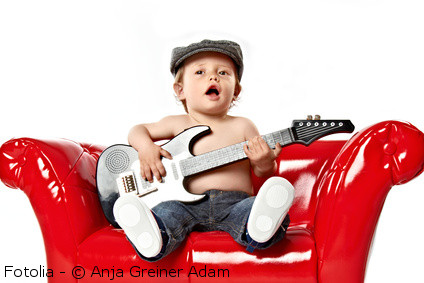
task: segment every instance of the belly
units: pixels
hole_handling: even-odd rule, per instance
[[[201,194],[208,190],[214,189],[228,191],[242,191],[252,195],[252,185],[251,180],[250,165],[248,160],[244,160],[233,164],[227,165],[217,169],[202,173],[191,177],[186,180],[186,184],[185,186],[188,191],[195,194]]]

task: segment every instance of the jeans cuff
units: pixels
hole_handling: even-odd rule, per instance
[[[288,213],[280,226],[274,234],[268,241],[261,243],[260,243],[256,241],[251,238],[248,232],[247,227],[248,219],[246,222],[244,235],[241,238],[247,241],[247,246],[246,250],[251,253],[257,248],[260,249],[264,249],[274,244],[276,236],[280,234],[281,238],[285,236],[288,227],[290,223],[290,218]]]
[[[138,256],[147,261],[152,262],[157,261],[162,258],[165,253],[169,238],[168,234],[166,233],[166,229],[161,219],[152,211],[152,213],[157,223],[161,233],[162,241],[162,246],[161,250],[158,255],[154,257],[148,258],[142,255],[135,247],[131,241],[127,238],[133,246]]]
[[[247,247],[246,250],[251,253],[257,248],[261,249],[262,248],[266,247],[269,243],[271,241],[263,242],[265,243],[260,243],[252,239],[247,231],[246,232]]]

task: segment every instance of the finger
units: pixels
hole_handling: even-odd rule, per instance
[[[257,153],[261,153],[266,152],[271,150],[265,141],[262,137],[258,136],[255,140],[255,149]]]
[[[145,174],[145,180],[150,181],[148,182],[153,182],[153,178],[152,173],[150,169],[150,168],[149,166],[147,170],[146,166],[144,170]]]
[[[172,159],[172,155],[167,151],[163,149],[161,149],[160,154],[164,157],[168,159]]]
[[[260,149],[267,151],[265,150],[270,150],[270,148],[266,142],[262,137],[259,137],[258,140],[258,145],[262,148]]]
[[[158,162],[157,162],[156,166],[159,171],[160,175],[164,177],[166,176],[166,170],[162,162],[160,161]]]
[[[162,181],[161,175],[158,169],[156,168],[152,168],[152,171],[155,178],[160,182]]]
[[[252,138],[250,141],[249,139],[248,145],[249,151],[253,152],[253,153],[257,151],[258,144],[257,137]]]
[[[274,153],[276,157],[278,157],[282,150],[282,148],[280,144],[278,142],[275,147]]]
[[[145,181],[147,179],[147,175],[150,170],[150,168],[147,163],[141,163],[140,166],[140,174]]]
[[[249,150],[249,148],[247,144],[244,144],[243,147],[245,153],[248,158],[250,158],[251,154]]]
[[[140,170],[140,174],[143,180],[145,180],[146,176],[145,175],[144,169],[144,165],[142,161],[141,160],[140,156],[139,154],[140,168],[139,166]]]
[[[146,180],[146,175],[142,166],[140,166],[140,174],[143,180]]]

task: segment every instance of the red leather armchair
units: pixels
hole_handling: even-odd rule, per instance
[[[411,124],[394,121],[385,121],[364,129],[347,141],[318,141],[309,146],[294,145],[284,148],[279,158],[278,174],[292,182],[296,191],[295,201],[290,211],[291,223],[285,239],[270,249],[249,253],[224,232],[192,233],[180,248],[159,262],[151,263],[140,260],[126,238],[122,230],[113,228],[104,217],[97,194],[95,182],[96,161],[104,147],[65,140],[38,140],[27,138],[14,139],[3,144],[0,150],[0,178],[8,187],[22,189],[29,198],[42,230],[47,256],[48,269],[53,270],[53,277],[49,277],[49,282],[111,282],[116,282],[177,280],[183,282],[207,281],[244,282],[363,282],[368,254],[375,228],[387,194],[392,186],[408,182],[422,172],[424,163],[424,134]],[[254,178],[255,189],[259,188],[263,180]]]

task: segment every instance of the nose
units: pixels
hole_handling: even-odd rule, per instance
[[[211,74],[210,77],[210,81],[217,81],[218,83],[219,79],[218,76],[215,74]]]

